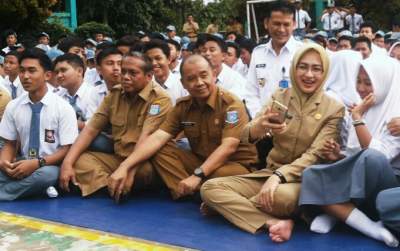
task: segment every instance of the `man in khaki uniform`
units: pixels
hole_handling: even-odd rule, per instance
[[[303,170],[309,166],[323,162],[322,152],[324,143],[329,140],[338,138],[341,124],[344,114],[344,107],[336,101],[325,94],[323,90],[323,84],[328,73],[329,63],[325,50],[320,46],[313,44],[309,44],[296,53],[291,70],[293,88],[277,90],[265,107],[245,128],[242,135],[242,142],[253,142],[265,137],[266,133],[273,136],[273,148],[268,155],[266,168],[247,175],[214,179],[206,182],[201,189],[201,193],[206,209],[212,208],[238,227],[253,234],[262,228],[267,227],[272,241],[277,242],[289,241],[294,224],[291,219],[297,208],[300,189],[300,184]],[[283,123],[273,123],[269,120],[277,115],[271,111],[273,99],[288,107],[288,115]],[[307,55],[318,52],[321,56],[321,65],[317,64],[318,60],[311,61]],[[303,69],[312,62],[314,68],[311,75],[309,68]],[[312,92],[308,88],[309,79],[313,79]]]
[[[181,71],[183,85],[190,95],[179,100],[159,129],[149,137],[140,147],[136,149],[126,161],[127,166],[121,167],[116,173],[111,176],[111,180],[114,193],[121,193],[122,185],[130,168],[150,158],[157,152],[153,159],[152,163],[171,192],[174,199],[192,194],[198,190],[203,180],[216,177],[245,174],[251,170],[251,165],[257,161],[256,151],[253,145],[246,143],[240,143],[240,136],[243,129],[248,120],[244,105],[236,96],[216,86],[216,77],[209,62],[201,56],[193,55],[184,61]],[[171,140],[183,130],[188,139],[191,147],[191,151],[179,149]]]
[[[189,37],[191,42],[196,42],[197,40],[197,35],[199,28],[199,27],[198,23],[194,21],[194,19],[192,15],[188,15],[187,20],[188,21],[184,23],[182,30],[183,31],[185,35]]]
[[[103,187],[107,186],[109,177],[119,166],[123,165],[125,159],[153,132],[157,129],[172,106],[169,96],[160,86],[152,81],[152,65],[148,58],[139,53],[134,53],[126,56],[122,62],[122,81],[121,86],[114,86],[84,129],[81,133],[63,162],[60,178],[60,184],[62,188],[68,191],[69,180],[80,187],[83,196],[89,195]],[[140,188],[151,184],[153,177],[153,169],[151,164],[147,161],[134,166],[129,172],[129,176],[124,184],[123,191],[124,195],[129,192],[134,182],[136,188]],[[85,151],[91,142],[109,123],[111,123],[115,154]]]

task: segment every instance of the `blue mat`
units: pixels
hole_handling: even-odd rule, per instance
[[[3,211],[73,225],[130,236],[163,243],[203,250],[266,250],[270,251],[279,250],[291,251],[306,250],[336,250],[340,251],[353,250],[361,251],[384,250],[392,250],[384,246],[384,244],[365,237],[345,227],[339,227],[329,234],[325,235],[314,234],[308,231],[304,225],[296,226],[291,240],[283,244],[275,244],[271,242],[265,233],[254,235],[241,231],[219,216],[206,218],[201,216],[198,209],[200,204],[191,201],[173,202],[165,192],[160,195],[152,193],[145,193],[131,198],[125,204],[117,205],[104,195],[98,195],[85,199],[71,195],[60,197],[56,199],[46,199],[42,198],[21,200],[13,202],[0,202],[0,210]]]

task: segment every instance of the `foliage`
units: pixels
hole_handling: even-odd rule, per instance
[[[84,38],[94,37],[94,34],[98,33],[102,33],[106,35],[111,37],[114,36],[115,33],[113,29],[109,26],[105,24],[94,22],[93,21],[91,22],[85,23],[79,26],[75,31],[76,34],[81,37]]]
[[[22,30],[27,31],[38,26],[51,15],[50,7],[54,6],[57,2],[57,0],[0,0],[0,31],[8,28],[12,28],[16,30]]]

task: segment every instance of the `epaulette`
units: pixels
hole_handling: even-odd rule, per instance
[[[187,96],[185,96],[177,99],[176,104],[183,103],[191,100],[192,97],[189,95]]]

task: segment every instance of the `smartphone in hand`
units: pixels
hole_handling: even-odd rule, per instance
[[[280,124],[284,123],[284,122],[287,117],[288,109],[286,106],[275,100],[274,100],[271,107],[271,112],[273,113],[277,113],[277,115],[270,118],[269,117],[269,122],[272,123]]]

